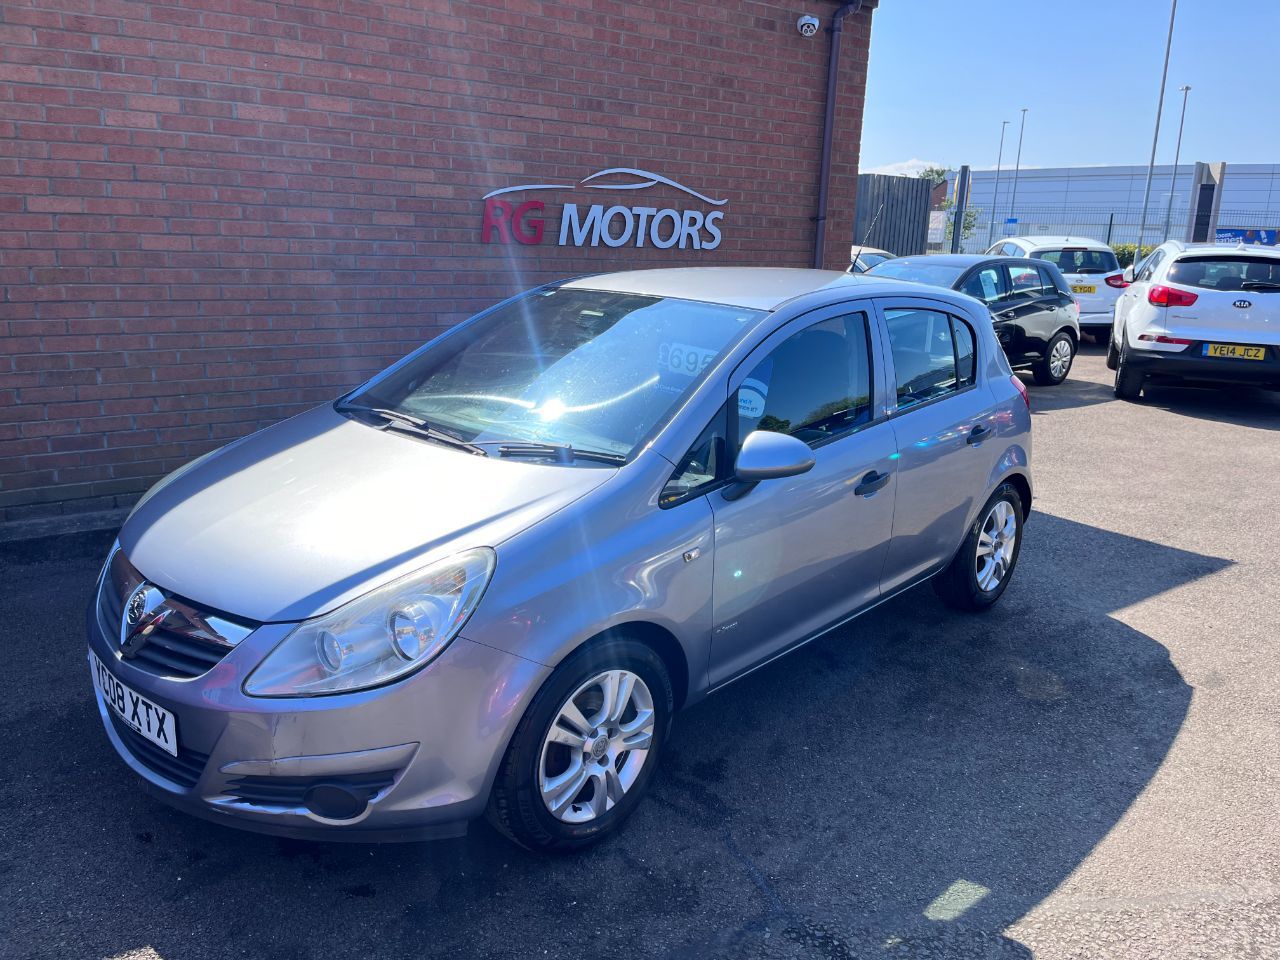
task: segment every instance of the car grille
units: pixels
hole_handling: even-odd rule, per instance
[[[224,792],[238,802],[259,806],[278,807],[297,807],[303,805],[306,792],[315,786],[324,784],[344,787],[356,794],[372,800],[382,791],[394,783],[396,771],[381,771],[364,774],[329,777],[246,776],[229,781]]]
[[[132,666],[157,676],[178,679],[189,679],[201,676],[218,663],[259,624],[234,618],[203,608],[177,597],[166,595],[165,604],[172,614],[149,635],[144,645],[125,657]],[[122,551],[116,550],[109,561],[99,591],[96,606],[99,625],[111,647],[119,648],[125,601],[144,580],[126,559]]]
[[[136,732],[114,714],[110,713],[111,722],[116,733],[130,754],[148,770],[187,789],[193,788],[201,777],[210,755],[181,746],[176,757],[163,750]]]

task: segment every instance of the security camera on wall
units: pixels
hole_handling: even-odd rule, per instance
[[[809,15],[804,15],[798,18],[796,26],[801,35],[807,38],[815,36],[820,26],[820,22],[816,17]]]

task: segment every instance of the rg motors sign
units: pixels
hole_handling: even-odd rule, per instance
[[[712,250],[720,245],[723,213],[719,208],[727,204],[727,199],[713,199],[669,178],[638,168],[608,168],[589,175],[576,184],[522,184],[494,190],[483,197],[482,242],[489,243],[537,245],[552,237],[558,246],[589,247],[644,247]],[[662,184],[673,188],[700,202],[688,201],[679,208],[642,205],[564,202],[557,217],[548,214],[546,201],[530,194],[579,190],[644,190]]]

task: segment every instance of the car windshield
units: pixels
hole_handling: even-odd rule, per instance
[[[950,288],[966,269],[967,265],[931,262],[928,258],[913,259],[905,258],[884,261],[867,271],[868,275],[878,276],[930,284]]]
[[[1264,291],[1280,287],[1280,257],[1267,257],[1243,255],[1217,255],[1179,259],[1170,266],[1167,279],[1176,284],[1226,291],[1255,290]]]
[[[1063,274],[1104,274],[1118,271],[1120,267],[1115,254],[1109,250],[1100,250],[1081,248],[1061,248],[1036,251],[1031,256],[1055,264]]]
[[[635,294],[560,288],[538,291],[496,309],[420,351],[386,377],[346,399],[343,406],[375,408],[417,418],[450,435],[476,444],[514,442],[563,445],[626,457],[690,393],[704,370],[725,352],[762,312],[730,306]]]

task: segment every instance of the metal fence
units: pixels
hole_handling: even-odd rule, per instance
[[[1142,217],[1141,205],[1116,206],[1020,206],[1014,215],[1016,223],[1007,223],[1008,211],[1003,210],[993,219],[989,210],[973,207],[967,211],[960,246],[963,252],[982,252],[1002,237],[1014,235],[1063,235],[1100,240],[1112,245],[1137,243]],[[1148,210],[1143,241],[1145,245],[1155,245],[1166,239],[1184,239],[1187,234],[1189,211],[1184,207],[1170,211],[1153,204]],[[1239,207],[1219,210],[1217,225],[1219,230],[1275,230],[1280,227],[1280,210],[1262,207],[1250,208]],[[945,234],[934,242],[935,232],[928,247],[929,252],[949,252],[951,248],[950,212]]]

